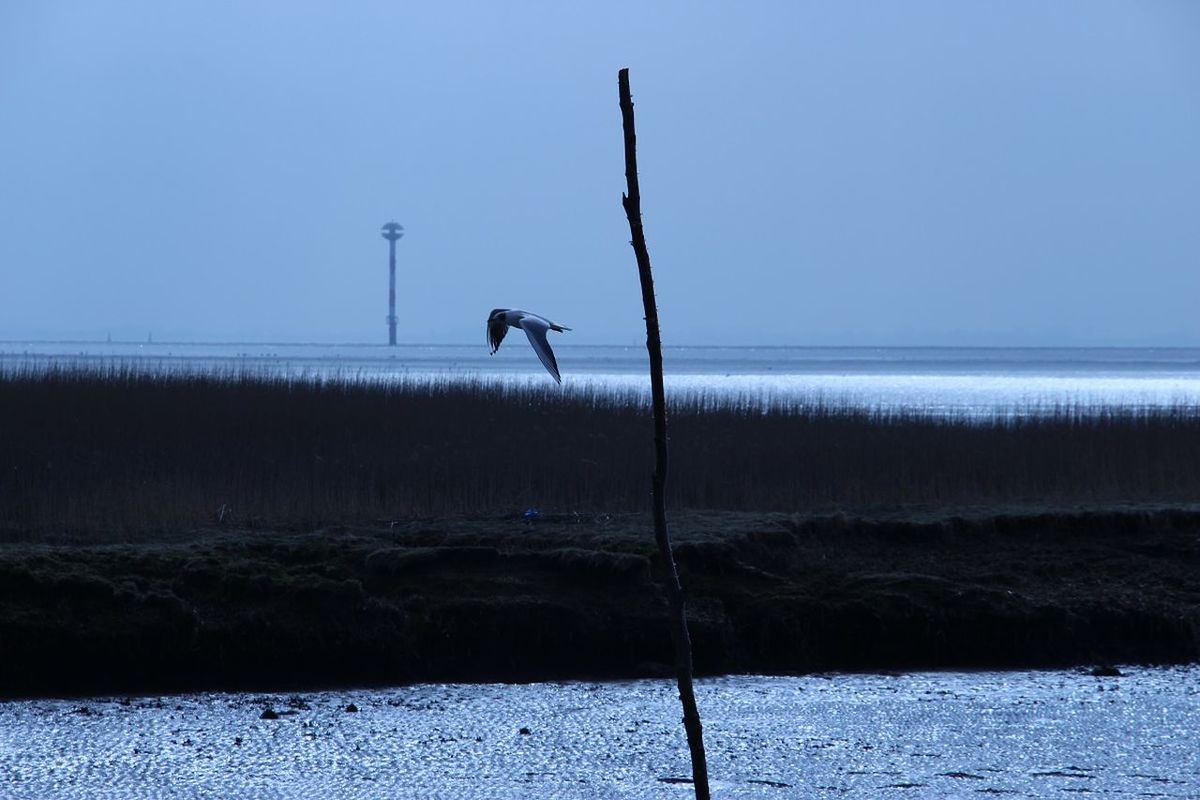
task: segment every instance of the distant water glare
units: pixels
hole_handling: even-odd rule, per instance
[[[176,696],[0,702],[0,796],[14,800],[240,797],[273,798],[558,798],[565,800],[607,798],[678,800],[692,796],[689,761],[673,681],[510,685],[422,685],[380,690],[363,689],[299,694],[200,694]],[[697,682],[714,798],[957,798],[989,795],[1190,798],[1200,797],[1200,759],[1194,738],[1200,729],[1200,667],[1128,669],[1126,677],[1098,678],[1079,672],[951,673],[785,677],[734,676]],[[268,707],[278,718],[261,719]]]
[[[1200,407],[1200,348],[813,348],[791,347],[667,347],[664,356],[667,388],[670,393],[698,395],[753,405],[805,402],[875,410],[970,415],[1033,413],[1060,408],[1087,409],[1101,406],[1140,409],[1173,406]],[[478,380],[543,386],[550,380],[524,341],[515,341],[492,357],[485,346],[266,344],[0,342],[0,368],[7,370],[62,366],[100,369],[116,366],[159,372],[190,371],[364,381],[423,380]],[[647,360],[644,346],[575,346],[554,342],[566,388],[584,392],[648,393]]]

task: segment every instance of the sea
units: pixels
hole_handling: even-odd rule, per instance
[[[1200,348],[1079,348],[685,346],[664,348],[665,383],[669,394],[698,396],[749,405],[810,403],[891,412],[976,416],[1115,408],[1140,410],[1173,407],[1200,408]],[[516,340],[492,356],[485,345],[406,345],[153,342],[0,341],[0,371],[57,367],[99,369],[115,367],[164,373],[194,371],[228,374],[255,374],[314,380],[383,381],[483,381],[546,386],[554,385],[530,348]],[[554,343],[566,390],[633,395],[649,393],[648,358],[643,345],[587,346]]]

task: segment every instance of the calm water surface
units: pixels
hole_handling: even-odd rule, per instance
[[[803,400],[878,409],[912,409],[935,413],[985,413],[1073,406],[1113,405],[1139,408],[1172,405],[1200,406],[1200,348],[813,348],[791,347],[667,347],[664,357],[669,391],[741,398],[750,403]],[[421,346],[150,343],[0,342],[0,369],[62,365],[96,367],[120,365],[160,372],[193,370],[372,380],[421,379],[478,379],[546,385],[549,380],[529,347],[516,340],[492,357],[485,346]],[[646,392],[647,359],[644,347],[575,346],[554,343],[566,386],[596,391]]]
[[[692,787],[679,781],[690,774],[673,684],[662,680],[611,684],[436,685],[284,695],[201,694],[158,698],[12,701],[0,703],[0,798],[43,798],[687,798]],[[715,798],[952,798],[997,795],[1024,797],[1200,797],[1200,667],[1162,669],[1129,668],[1121,678],[1097,678],[1076,672],[940,673],[887,676],[731,677],[701,681],[698,686]],[[281,713],[277,720],[259,719],[267,706]]]

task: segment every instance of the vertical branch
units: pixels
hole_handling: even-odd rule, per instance
[[[660,334],[650,261],[642,223],[636,154],[636,137],[633,105],[629,86],[628,69],[620,69],[619,74],[619,92],[623,123],[627,189],[622,200],[630,227],[640,280],[647,332],[647,348],[649,353],[654,421],[655,467],[652,480],[653,517],[656,540],[664,569],[664,579],[672,618],[670,623],[675,652],[677,681],[692,764],[693,781],[697,800],[707,800],[710,796],[702,726],[694,694],[691,642],[686,620],[684,598],[669,539],[665,507],[665,488],[668,464],[665,397]]]

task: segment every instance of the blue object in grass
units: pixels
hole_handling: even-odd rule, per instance
[[[541,516],[541,512],[536,508],[529,508],[524,511],[523,516],[526,521],[531,522],[537,519]]]

